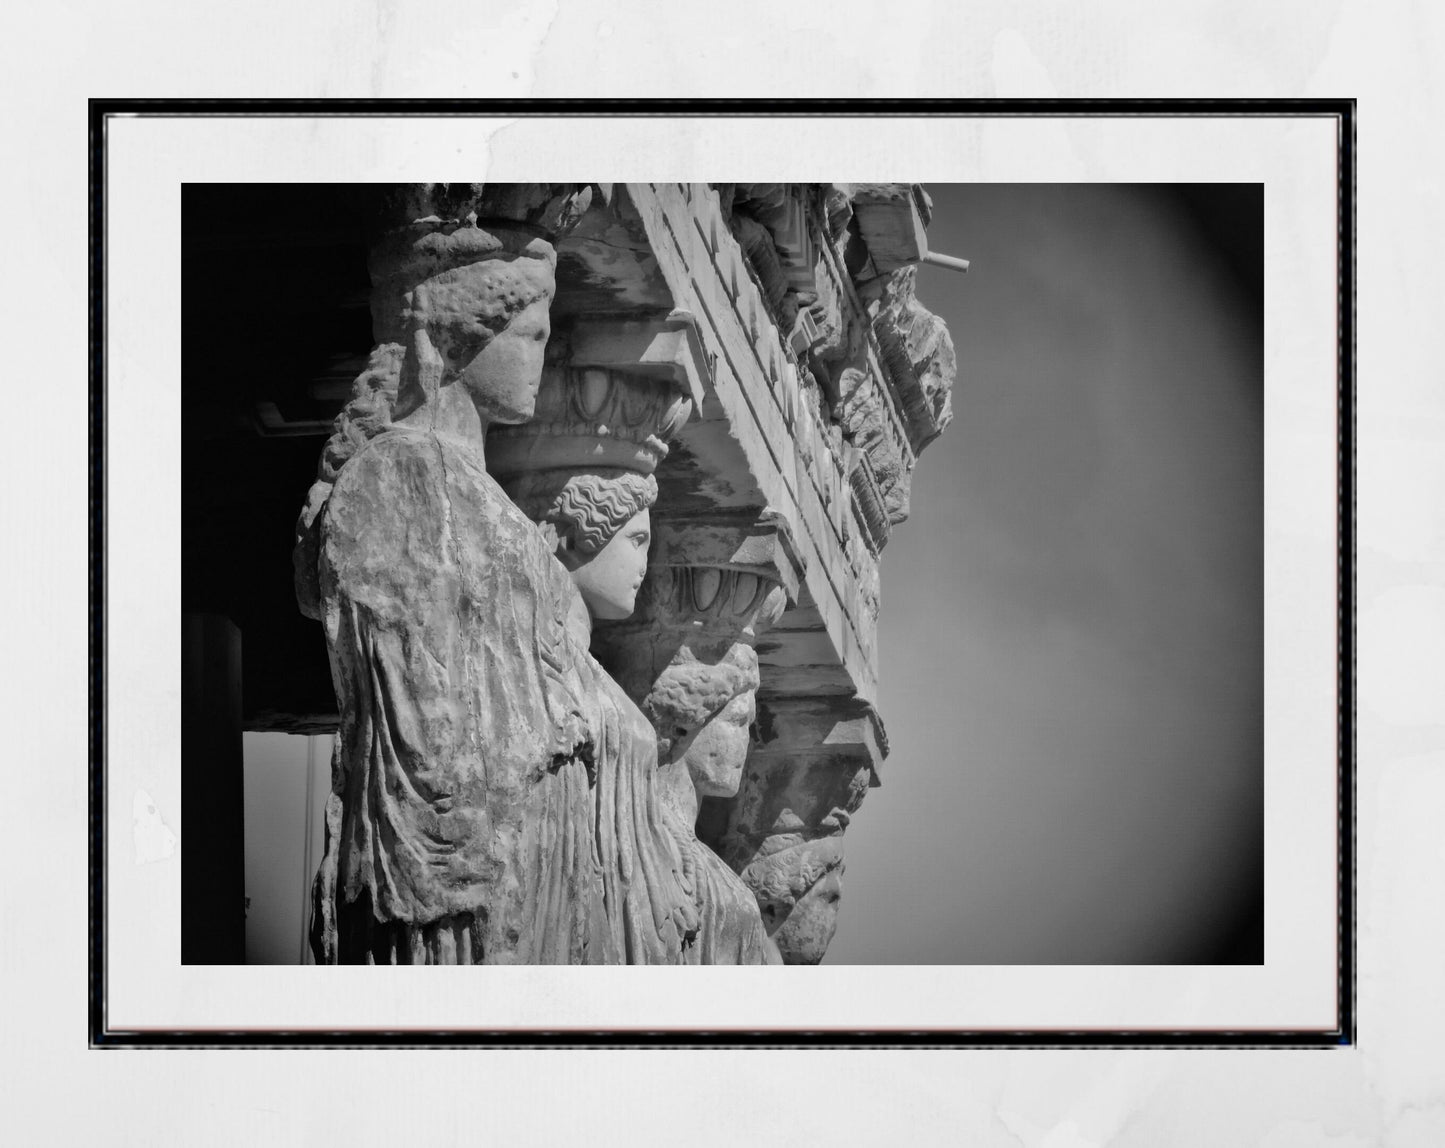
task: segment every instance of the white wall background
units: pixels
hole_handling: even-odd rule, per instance
[[[323,852],[322,816],[330,784],[331,737],[248,732],[243,735],[245,810],[246,960],[248,964],[313,964],[306,938],[310,917],[310,886]]]

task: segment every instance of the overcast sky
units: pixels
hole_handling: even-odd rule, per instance
[[[895,529],[882,560],[881,709],[892,743],[882,778],[848,828],[842,913],[828,963],[1198,963],[1258,957],[1262,870],[1262,318],[1257,277],[1263,198],[1253,186],[1192,197],[1163,188],[1092,185],[933,185],[932,249],[974,261],[967,276],[924,267],[919,298],[949,323],[959,358],[952,427],[924,453],[914,476],[911,519]]]

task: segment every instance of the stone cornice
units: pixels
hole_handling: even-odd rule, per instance
[[[741,250],[722,215],[716,191],[702,185],[628,185],[677,303],[697,314],[707,350],[716,362],[716,393],[731,423],[756,427],[742,436],[752,472],[769,503],[791,519],[801,550],[807,557],[811,595],[837,648],[838,658],[866,697],[875,691],[874,619],[851,606],[851,586],[876,580],[873,558],[864,546],[850,546],[850,538],[862,536],[846,474],[811,401],[805,402],[794,356],[772,319]]]

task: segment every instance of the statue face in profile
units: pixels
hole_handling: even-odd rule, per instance
[[[550,327],[550,306],[556,284],[551,258],[484,258],[442,271],[413,286],[403,297],[404,332],[397,332],[423,381],[421,392],[400,404],[407,411],[434,400],[437,390],[456,386],[469,397],[487,424],[516,424],[528,421],[534,415]]]
[[[419,284],[405,295],[405,329],[397,334],[405,354],[397,386],[397,395],[391,415],[394,424],[415,419],[419,411],[455,409],[458,399],[473,406],[483,425],[525,423],[533,417],[541,384],[545,350],[550,333],[549,309],[554,285],[551,263],[538,258],[508,262],[493,260],[453,269]]]
[[[647,570],[648,550],[651,538],[650,513],[645,508],[628,520],[599,551],[580,559],[580,564],[572,566],[572,576],[593,619],[618,620],[630,617],[635,607],[637,594]]]
[[[686,750],[684,758],[698,796],[732,797],[738,792],[750,744],[750,727],[756,715],[755,692],[750,689],[735,697],[700,730]]]
[[[543,355],[550,332],[549,305],[551,296],[543,296],[520,310],[459,371],[459,380],[484,414],[492,421],[501,424],[518,424],[533,418],[542,375]]]

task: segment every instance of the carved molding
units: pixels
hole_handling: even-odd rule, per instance
[[[655,567],[643,591],[650,591],[649,610],[662,626],[669,626],[690,636],[715,633],[737,640],[751,640],[774,624],[786,608],[786,589],[777,581],[747,570],[701,565]]]
[[[853,498],[858,520],[864,529],[863,537],[871,552],[876,556],[887,543],[891,529],[889,515],[867,454],[859,451],[854,453],[854,459],[849,475]]]
[[[784,526],[769,516],[744,524],[697,521],[670,522],[660,510],[648,572],[639,593],[637,609],[629,619],[599,624],[594,631],[594,648],[640,705],[666,667],[680,657],[716,661],[737,643],[751,647],[760,635],[773,626],[796,597],[800,572]]]
[[[676,390],[672,381],[601,367],[580,368],[552,366],[545,369],[533,421],[520,425],[494,428],[489,437],[489,468],[503,483],[520,474],[583,467],[621,468],[649,475],[668,452],[667,441],[688,418],[692,410],[692,398]]]
[[[650,564],[662,566],[708,566],[753,572],[783,586],[790,605],[796,602],[804,567],[786,520],[775,513],[765,512],[761,516],[740,521],[721,516],[702,518],[658,518]]]
[[[822,616],[858,688],[873,693],[871,618],[850,618],[849,587],[860,575],[852,563],[869,555],[849,553],[843,518],[851,502],[846,476],[810,403],[803,404],[796,370],[742,251],[724,219],[718,194],[710,188],[685,188],[679,184],[629,187],[666,278],[678,301],[704,320],[704,342],[718,357],[718,389],[729,418],[739,422],[732,433],[743,442],[752,476],[768,501],[792,518],[802,552],[816,552],[824,558],[809,575]],[[742,397],[740,389],[755,376],[771,391],[776,405],[760,404],[757,396]]]
[[[952,419],[951,394],[957,367],[952,339],[943,321],[916,301],[916,267],[908,267],[869,286],[868,293],[874,312],[872,326],[889,378],[903,412],[915,455],[946,429]]]
[[[909,515],[911,474],[915,456],[901,426],[892,416],[893,409],[884,387],[874,372],[849,365],[841,372],[839,412],[844,437],[856,448],[866,454],[888,523],[903,522]]]

